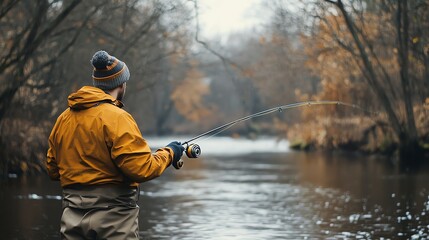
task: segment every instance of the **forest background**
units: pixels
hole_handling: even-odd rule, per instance
[[[271,13],[265,24],[254,29],[232,34],[226,39],[201,39],[198,0],[96,0],[92,1],[72,0],[5,0],[0,3],[0,165],[2,177],[10,173],[43,173],[48,136],[56,119],[67,106],[67,96],[84,85],[92,85],[90,59],[95,52],[102,48],[125,62],[131,70],[131,79],[128,84],[125,108],[136,120],[144,136],[161,135],[193,135],[246,115],[279,105],[308,100],[333,100],[356,104],[366,111],[338,106],[323,106],[303,108],[249,121],[226,132],[231,135],[253,137],[260,135],[273,135],[288,139],[293,147],[303,149],[323,148],[392,155],[404,162],[412,162],[426,158],[429,140],[429,0],[366,0],[346,1],[338,0],[266,1],[256,8],[263,8]]]

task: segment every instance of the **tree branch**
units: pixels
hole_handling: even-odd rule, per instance
[[[2,19],[16,4],[20,1],[18,0],[12,0],[10,1],[5,3],[5,4],[3,7],[4,2],[1,3],[2,7],[1,5],[0,12],[0,19]]]
[[[203,46],[204,48],[217,57],[222,61],[225,66],[229,64],[230,65],[238,69],[243,72],[245,70],[240,65],[235,62],[234,62],[228,58],[225,57],[213,49],[204,41],[199,38],[200,27],[199,20],[199,16],[198,5],[197,0],[193,0],[194,4],[194,7],[196,15],[196,28],[195,41]]]
[[[380,100],[384,107],[389,117],[390,122],[398,137],[402,136],[405,133],[400,123],[398,118],[393,109],[390,101],[384,90],[377,81],[377,77],[374,69],[370,61],[366,52],[363,44],[359,38],[354,25],[353,21],[350,17],[343,4],[340,0],[338,0],[338,4],[336,5],[342,14],[345,19],[347,27],[354,40],[355,43],[358,49],[365,68],[368,72],[368,79],[370,84],[375,91]]]

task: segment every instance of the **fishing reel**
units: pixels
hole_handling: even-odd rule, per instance
[[[201,154],[201,149],[199,145],[195,144],[190,144],[188,145],[187,145],[185,150],[186,154],[188,157],[189,158],[198,158]]]
[[[186,144],[185,152],[189,159],[190,158],[198,158],[201,154],[201,149],[199,145],[195,144],[187,144],[186,142],[185,146]],[[184,163],[185,162],[181,159],[176,162],[173,161],[172,165],[177,169],[181,169],[183,167]]]

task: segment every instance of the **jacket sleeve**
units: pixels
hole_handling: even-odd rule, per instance
[[[143,138],[134,119],[127,113],[125,112],[119,115],[114,127],[115,131],[111,132],[112,136],[110,137],[112,146],[111,149],[111,157],[119,169],[129,178],[137,182],[144,182],[160,176],[171,163],[173,158],[173,151],[169,148],[162,148],[157,150],[156,153],[152,153],[150,148],[147,143]]]
[[[47,156],[46,165],[47,172],[49,176],[52,180],[59,180],[60,178],[59,169],[57,165],[56,158],[56,153],[54,145],[54,137],[57,126],[57,124],[56,123],[49,137],[49,148],[47,152]]]

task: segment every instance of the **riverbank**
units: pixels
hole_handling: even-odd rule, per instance
[[[321,149],[333,151],[338,150],[342,151],[357,152],[368,154],[378,154],[390,157],[397,157],[398,151],[398,144],[399,140],[395,136],[386,121],[382,119],[377,119],[366,117],[351,117],[347,118],[319,117],[303,123],[299,123],[292,126],[287,129],[287,138],[290,140],[290,149],[309,151],[307,150]],[[429,120],[422,114],[417,116],[417,127],[420,134],[420,145],[424,152],[423,156],[429,160]]]

